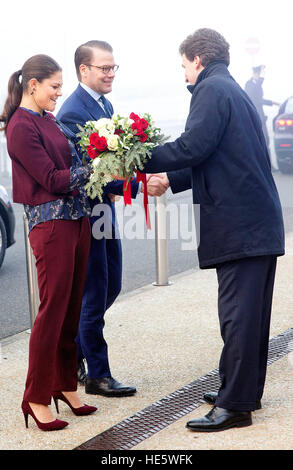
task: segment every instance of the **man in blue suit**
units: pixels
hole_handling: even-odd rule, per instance
[[[115,209],[113,199],[115,195],[123,195],[123,181],[113,181],[105,187],[103,204],[98,200],[90,200],[93,211],[90,220],[92,227],[91,247],[87,277],[83,299],[78,336],[78,374],[79,382],[84,383],[86,393],[108,396],[127,396],[132,395],[137,391],[134,387],[123,385],[112,377],[109,364],[107,344],[103,335],[105,311],[113,304],[121,289],[122,267],[121,244],[115,223]],[[104,96],[112,90],[112,84],[118,67],[114,61],[112,48],[108,43],[101,41],[90,41],[77,48],[75,55],[75,65],[78,78],[80,83],[77,88],[66,100],[57,115],[57,119],[61,121],[75,133],[79,132],[77,124],[83,125],[90,120],[97,120],[104,117],[111,118],[113,111],[111,103]],[[100,233],[96,238],[94,223],[99,220],[102,215],[104,219],[104,235]],[[134,199],[139,191],[139,185],[134,179],[131,183],[131,194]],[[160,190],[152,194],[160,196],[166,189],[155,176],[153,182],[157,181]],[[86,375],[84,363],[85,357],[88,370]]]

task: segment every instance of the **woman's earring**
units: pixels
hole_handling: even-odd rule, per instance
[[[35,91],[35,89],[33,89],[30,94],[30,96],[31,94],[32,96]]]

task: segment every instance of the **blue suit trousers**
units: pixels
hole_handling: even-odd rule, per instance
[[[97,240],[91,235],[91,244],[87,274],[82,304],[78,335],[76,339],[78,346],[78,359],[86,358],[88,369],[88,378],[97,378],[106,377],[111,375],[108,356],[108,349],[106,341],[103,334],[105,312],[113,303],[121,291],[122,267],[122,252],[120,239],[110,238],[104,238]]]

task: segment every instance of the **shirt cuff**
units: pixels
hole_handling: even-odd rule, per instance
[[[90,175],[92,168],[90,164],[88,164],[90,165],[73,168],[72,166],[70,169],[70,174],[69,191],[72,191],[74,188],[82,186],[86,183]]]

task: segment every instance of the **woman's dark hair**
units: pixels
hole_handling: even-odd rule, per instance
[[[74,58],[76,71],[77,76],[79,81],[81,80],[80,69],[80,65],[83,64],[88,65],[91,61],[93,53],[93,48],[97,48],[108,51],[112,53],[113,49],[111,45],[105,41],[95,40],[91,40],[81,45],[76,49]]]
[[[217,60],[224,61],[228,67],[230,62],[229,45],[223,36],[213,29],[205,28],[201,28],[196,31],[185,39],[180,46],[179,51],[182,56],[184,53],[189,61],[193,61],[195,56],[199,56],[201,59],[202,66],[205,67],[210,63]]]
[[[39,54],[28,59],[24,64],[21,70],[14,72],[11,76],[8,83],[8,96],[5,103],[3,112],[0,116],[0,121],[4,122],[4,126],[0,130],[5,131],[6,132],[9,121],[15,111],[18,107],[21,101],[23,92],[27,91],[29,81],[34,78],[41,82],[57,72],[62,70],[58,63],[53,59],[47,55]]]

